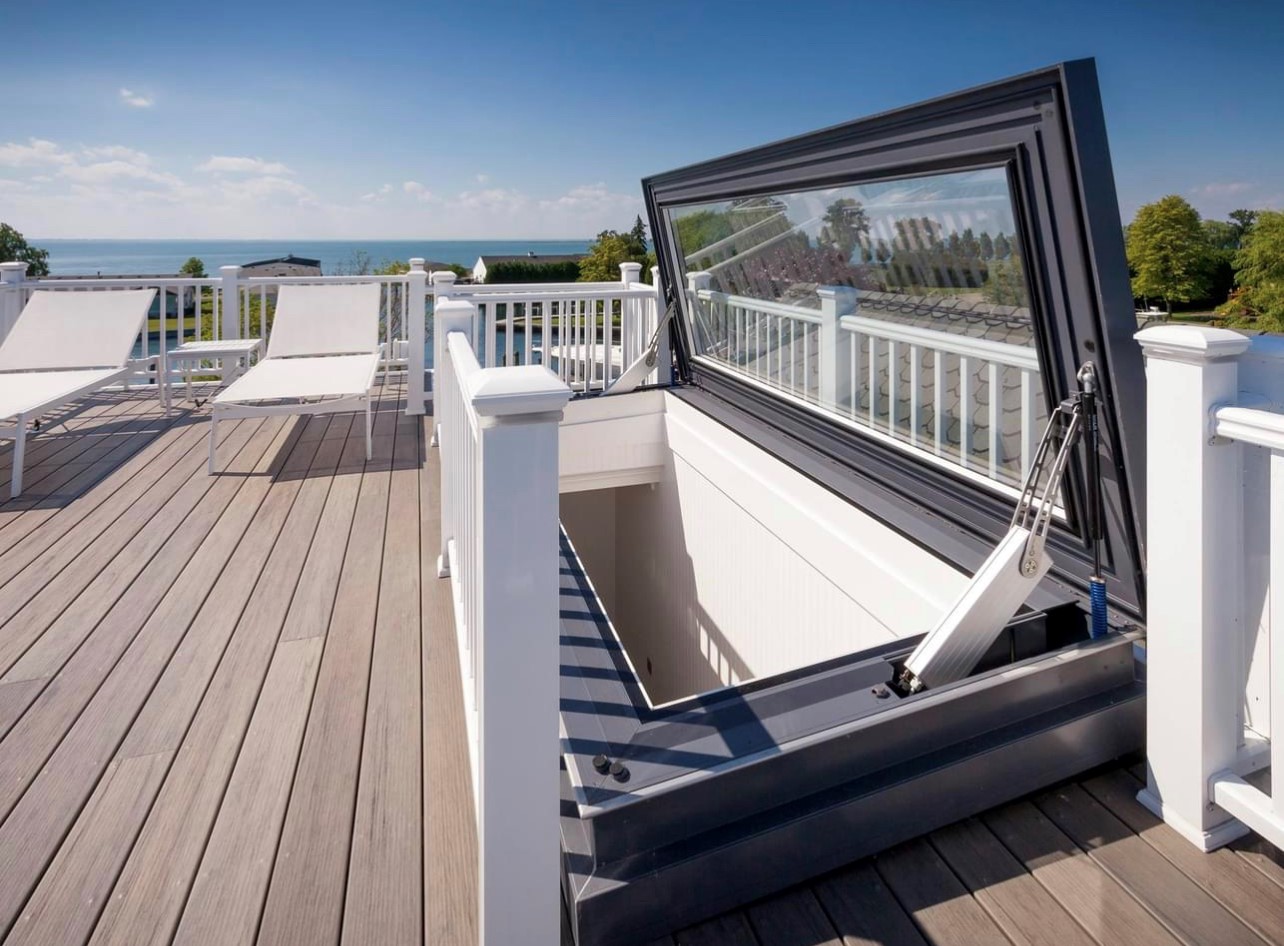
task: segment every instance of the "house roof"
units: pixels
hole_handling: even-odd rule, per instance
[[[305,266],[321,267],[320,260],[314,259],[297,257],[292,254],[283,257],[256,261],[244,264],[242,264],[242,268],[274,264],[291,264]]]

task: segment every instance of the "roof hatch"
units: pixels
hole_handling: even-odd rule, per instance
[[[1094,64],[1080,60],[647,178],[643,181],[662,279],[680,314],[672,328],[678,376],[694,385],[738,431],[819,481],[971,571],[1005,532],[1051,406],[1074,394],[1080,365],[1094,361],[1100,380],[1105,576],[1112,605],[1139,618],[1143,611],[1141,532],[1144,386],[1118,211]],[[1081,455],[1076,454],[1059,493],[1049,543],[1055,578],[1084,598],[1092,561],[1084,523],[1085,480]],[[960,541],[941,543],[943,529]]]

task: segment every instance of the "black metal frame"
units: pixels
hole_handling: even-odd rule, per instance
[[[1104,573],[1113,606],[1139,619],[1144,615],[1142,528],[1144,469],[1144,382],[1140,352],[1131,337],[1136,326],[1094,62],[1079,60],[648,178],[643,183],[662,279],[684,312],[671,326],[678,376],[699,389],[691,403],[723,418],[735,417],[738,432],[837,493],[881,516],[890,526],[938,553],[941,527],[960,533],[958,566],[968,567],[1007,530],[1012,501],[815,411],[776,396],[694,357],[679,256],[664,211],[677,205],[996,165],[1008,166],[1013,187],[1016,221],[1023,244],[1047,403],[1053,404],[1075,392],[1075,375],[1083,361],[1095,360],[1102,385]],[[1079,510],[1085,487],[1080,463],[1074,464],[1065,486],[1068,517],[1048,538],[1056,577],[1084,598],[1092,561]]]

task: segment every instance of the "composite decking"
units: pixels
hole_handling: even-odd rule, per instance
[[[26,494],[0,505],[0,936],[6,944],[154,943],[447,944],[475,942],[475,845],[449,591],[433,570],[438,524],[436,455],[426,445],[427,421],[402,415],[402,386],[395,379],[381,384],[372,461],[365,461],[361,423],[351,416],[242,420],[221,425],[220,476],[205,476],[205,410],[183,405],[166,419],[148,390],[100,394],[30,442]],[[1257,841],[1201,856],[1136,804],[1137,767],[1121,764],[948,828],[687,930],[664,943],[792,945],[952,943],[1284,944],[1284,871],[1279,853]],[[0,480],[7,480],[9,446],[0,447]]]

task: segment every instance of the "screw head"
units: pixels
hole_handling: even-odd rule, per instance
[[[628,781],[630,776],[628,768],[618,761],[610,764],[609,771],[612,777],[618,782],[623,783]]]
[[[603,754],[598,754],[593,758],[592,763],[594,769],[600,774],[606,774],[611,767],[611,763],[607,756]]]
[[[879,685],[872,688],[871,692],[877,699],[882,700],[888,699],[891,696],[890,691],[885,685]]]

